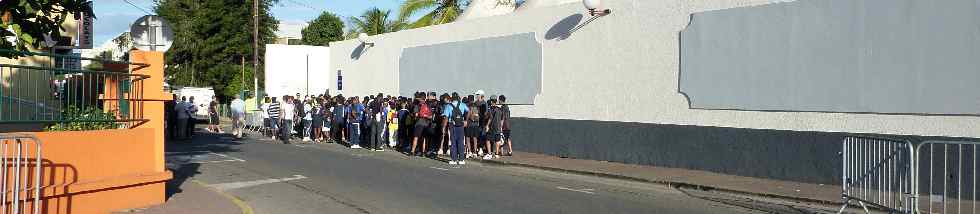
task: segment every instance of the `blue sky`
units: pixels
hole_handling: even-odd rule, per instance
[[[297,24],[304,23],[316,17],[323,10],[335,13],[343,18],[359,15],[368,8],[375,7],[392,10],[395,14],[398,6],[402,0],[282,0],[273,7],[273,15],[283,24]],[[128,31],[130,23],[147,14],[122,0],[94,0],[94,11],[97,17],[94,24],[95,42],[97,46],[123,32]],[[154,5],[153,0],[127,0],[135,5],[152,13],[152,9]]]

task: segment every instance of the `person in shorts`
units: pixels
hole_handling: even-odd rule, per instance
[[[423,112],[430,111],[425,99],[426,95],[424,93],[416,94],[415,104],[412,111],[416,118],[414,128],[413,126],[411,149],[410,154],[420,156],[424,153],[427,148],[426,142],[427,142],[425,131],[429,128],[431,121],[432,117],[432,113],[430,112],[427,114],[423,114]],[[422,147],[420,151],[416,152],[417,147],[420,140],[422,141]]]
[[[466,141],[467,147],[467,157],[473,158],[477,157],[478,145],[477,145],[480,134],[480,119],[478,111],[471,111],[466,112],[466,117],[468,122],[464,132],[465,132]],[[466,102],[468,109],[476,109],[477,107],[473,101],[473,97],[471,95]]]
[[[483,157],[484,159],[499,158],[500,156],[500,148],[503,137],[502,131],[503,113],[498,104],[497,106],[497,99],[492,96],[488,103],[491,106],[488,112],[489,116],[489,122],[487,130],[488,136],[487,150],[492,152]],[[495,148],[495,150],[491,150],[491,148]]]
[[[476,99],[475,104],[477,108],[475,111],[479,114],[480,126],[478,140],[477,144],[480,151],[476,151],[479,155],[484,156],[490,153],[490,147],[486,146],[488,141],[487,135],[489,120],[488,121],[489,115],[488,113],[489,107],[484,95],[485,95],[483,90],[478,90],[475,94]],[[485,148],[479,148],[479,146],[483,146]]]
[[[313,143],[319,142],[322,138],[321,134],[322,130],[323,119],[324,115],[322,109],[322,102],[323,104],[322,98],[317,98],[312,102],[310,104],[312,108],[310,114],[312,115],[310,137]]]
[[[503,119],[502,126],[503,141],[502,143],[506,145],[506,149],[507,153],[500,154],[507,156],[512,156],[513,154],[511,132],[511,128],[510,123],[511,113],[506,101],[506,97],[504,95],[500,95],[498,98],[499,103],[502,114],[502,121]]]
[[[210,132],[222,133],[219,127],[220,125],[220,121],[218,111],[219,104],[216,97],[214,95],[211,102],[210,102],[208,107],[209,123],[207,130]]]

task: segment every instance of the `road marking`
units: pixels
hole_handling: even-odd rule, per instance
[[[568,188],[560,186],[559,186],[555,188],[560,189],[565,190],[578,192],[590,194],[595,194],[594,192],[590,192],[595,190],[593,189],[576,189]]]
[[[254,210],[246,203],[242,200],[238,198],[220,190],[213,190],[213,191],[224,197],[225,197],[231,200],[235,205],[239,207],[242,213],[243,214],[254,214]],[[206,188],[214,188],[207,184],[207,183],[197,180],[192,179],[191,181]]]
[[[241,188],[274,183],[285,182],[295,180],[304,179],[308,177],[301,175],[294,175],[293,177],[277,178],[258,180],[252,181],[234,182],[218,184],[213,184],[209,186],[223,191],[228,190]]]
[[[430,168],[439,170],[448,171],[449,169],[437,167],[428,167]]]
[[[170,156],[168,162],[179,162],[183,164],[188,163],[194,163],[203,164],[210,163],[233,162],[245,162],[245,160],[227,155],[215,153],[210,151],[188,151],[184,152],[165,152],[165,155]],[[224,159],[220,160],[199,160],[202,159],[207,159],[206,157],[210,155],[218,156]],[[186,158],[186,160],[179,159],[181,158]]]
[[[211,154],[215,155],[220,156],[234,160],[242,162],[246,161],[245,160],[222,154],[215,153],[213,152],[208,152]]]

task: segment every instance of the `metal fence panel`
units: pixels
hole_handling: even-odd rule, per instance
[[[842,212],[853,202],[870,214],[869,206],[891,212],[909,213],[915,210],[915,174],[916,166],[914,148],[910,141],[874,137],[858,136],[849,136],[844,138],[842,148],[842,197],[844,202],[838,213]]]
[[[916,152],[919,170],[917,184],[920,197],[917,203],[920,212],[927,213],[978,213],[977,200],[977,168],[980,164],[978,160],[978,143],[970,142],[928,141],[917,145]]]
[[[2,154],[2,159],[0,159],[0,177],[0,190],[2,190],[2,195],[0,195],[0,213],[14,213],[16,214],[30,212],[35,213],[40,213],[40,200],[42,196],[41,186],[42,168],[42,143],[35,136],[20,134],[0,134],[0,154]],[[31,209],[28,209],[27,204],[32,198]]]
[[[143,116],[143,80],[150,76],[136,73],[132,70],[147,68],[146,64],[124,62],[57,54],[18,51],[0,48],[0,53],[13,53],[29,59],[7,63],[0,63],[0,79],[6,79],[11,84],[0,88],[0,124],[39,124],[60,130],[82,130],[124,128],[131,128],[142,124],[147,121]],[[69,61],[90,61],[101,66],[85,68],[71,68],[61,67],[46,62]]]

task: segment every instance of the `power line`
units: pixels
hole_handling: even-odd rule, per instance
[[[299,2],[295,0],[287,0],[288,2],[304,7],[314,10],[320,10],[316,8],[307,4],[300,2]]]
[[[134,4],[128,0],[122,0],[125,2],[133,7],[134,7],[142,11],[148,15],[152,15],[153,14],[149,12],[145,9]]]

